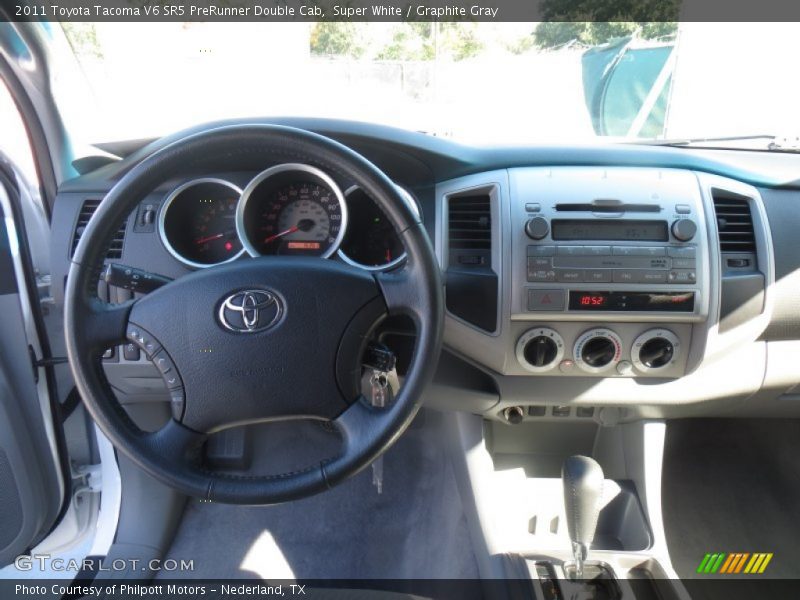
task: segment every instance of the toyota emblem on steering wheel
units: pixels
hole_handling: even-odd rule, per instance
[[[219,309],[218,317],[220,322],[226,329],[238,333],[254,333],[268,329],[278,322],[283,312],[282,302],[276,294],[263,290],[248,290],[236,292],[225,298]]]

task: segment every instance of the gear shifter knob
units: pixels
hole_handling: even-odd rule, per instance
[[[576,573],[578,577],[582,577],[582,568],[588,549],[594,538],[600,509],[604,476],[602,469],[597,462],[587,456],[571,456],[565,460],[562,469],[562,479],[564,491],[565,510],[569,535],[572,542],[576,565]]]

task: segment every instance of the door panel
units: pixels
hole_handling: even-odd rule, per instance
[[[22,261],[18,247],[18,230],[5,219],[20,213],[11,204],[18,198],[4,171],[0,176],[0,566],[10,563],[18,555],[31,548],[50,530],[58,515],[63,501],[64,489],[53,431],[52,415],[48,404],[42,404],[29,348],[29,329],[32,319],[25,281],[17,276]]]

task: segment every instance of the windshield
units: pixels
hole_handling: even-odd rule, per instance
[[[55,53],[77,58],[81,77],[68,70],[55,74],[56,97],[71,133],[81,144],[154,137],[207,121],[232,117],[287,116],[333,117],[386,124],[478,144],[588,141],[594,139],[643,140],[798,133],[800,121],[795,105],[799,84],[790,67],[800,48],[800,24],[699,23],[194,23],[64,23],[67,44],[54,44]],[[748,141],[750,145],[766,145],[764,139]]]

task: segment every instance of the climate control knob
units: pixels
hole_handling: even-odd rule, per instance
[[[609,369],[620,360],[622,352],[622,342],[618,335],[609,329],[597,328],[585,332],[576,340],[573,352],[576,364],[583,370],[590,373],[600,373]]]
[[[545,327],[530,329],[520,337],[516,346],[516,356],[521,366],[528,371],[536,373],[548,371],[556,366],[563,359],[565,348],[563,338],[553,329]]]
[[[647,373],[661,369],[673,364],[678,358],[680,346],[680,341],[674,333],[665,329],[653,329],[645,332],[635,339],[631,351],[631,359],[635,367],[641,372]]]
[[[689,219],[679,219],[672,223],[671,229],[673,236],[680,241],[689,241],[695,236],[697,229],[696,223]]]
[[[548,221],[542,217],[535,217],[530,219],[529,219],[525,225],[525,231],[528,236],[529,237],[534,240],[540,240],[545,238],[548,234],[550,229]]]

